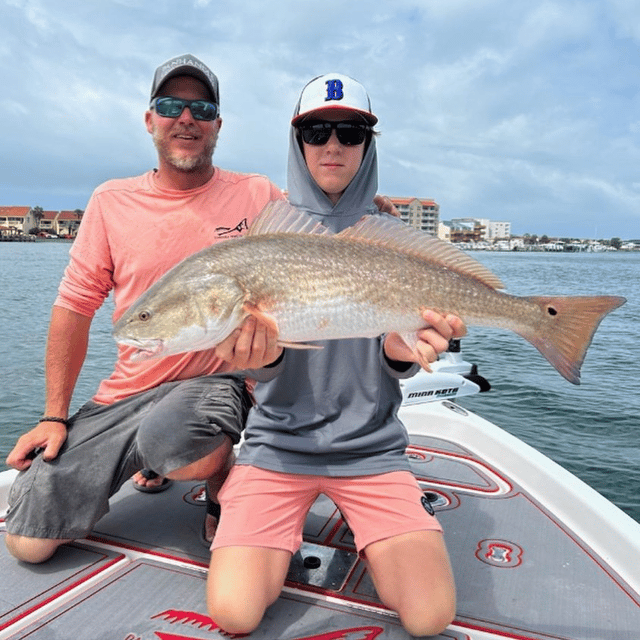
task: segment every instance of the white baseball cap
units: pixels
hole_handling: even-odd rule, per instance
[[[352,78],[343,74],[329,73],[313,79],[305,86],[301,94],[297,111],[291,122],[295,125],[307,117],[318,115],[323,111],[330,110],[354,111],[360,114],[371,125],[375,125],[379,119],[372,113],[370,100],[364,87],[358,82]]]

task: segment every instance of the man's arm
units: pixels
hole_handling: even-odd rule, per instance
[[[52,310],[45,359],[46,394],[44,415],[67,419],[73,391],[86,356],[90,328],[92,319],[88,317],[55,305]],[[19,470],[24,470],[30,466],[33,450],[40,448],[44,449],[43,460],[54,460],[67,436],[67,428],[63,423],[47,421],[39,423],[36,427],[19,438],[14,448],[7,458],[7,464]]]

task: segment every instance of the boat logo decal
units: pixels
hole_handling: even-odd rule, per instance
[[[201,483],[192,487],[187,493],[183,495],[183,500],[189,504],[197,506],[202,506],[206,505],[206,500],[205,487],[204,483]]]
[[[434,389],[419,391],[410,392],[407,397],[407,400],[413,400],[421,398],[436,396],[439,397],[455,397],[458,393],[461,387],[457,386],[455,387],[444,388],[438,389]]]
[[[494,567],[507,568],[514,568],[520,565],[522,562],[523,549],[515,543],[509,541],[493,539],[479,541],[475,556],[481,561]]]
[[[171,632],[156,630],[153,635],[159,640],[203,640],[207,638],[249,638],[251,634],[233,634],[223,631],[210,617],[197,612],[169,609],[151,617],[151,619],[163,620],[171,624],[178,624],[185,625],[198,630],[196,635],[181,635]],[[325,632],[319,634],[295,637],[289,640],[374,640],[385,630],[380,626],[363,626],[346,628],[340,630]],[[131,633],[123,640],[142,640],[141,636]],[[206,636],[200,635],[203,631],[208,632]]]

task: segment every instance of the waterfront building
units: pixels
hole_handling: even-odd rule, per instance
[[[7,228],[3,235],[20,234],[26,235],[33,229],[38,228],[42,233],[57,236],[75,236],[82,217],[82,210],[68,211],[39,210],[37,213],[35,208],[24,206],[0,206],[0,227]]]
[[[79,209],[73,210],[75,211],[66,210],[58,212],[56,219],[56,233],[61,236],[70,236],[75,237],[82,218],[83,211]]]
[[[507,239],[511,237],[511,222],[503,221],[487,221],[487,240],[492,241],[498,239]]]
[[[449,223],[443,222],[439,222],[438,227],[437,237],[442,240],[447,242],[451,242],[451,228]]]
[[[399,211],[401,219],[408,224],[413,227],[434,236],[438,235],[439,213],[439,205],[432,199],[426,199],[414,197],[408,197],[404,198],[398,197],[390,197],[390,199]]]
[[[482,220],[473,218],[458,218],[450,220],[451,236],[451,242],[456,243],[471,243],[473,244],[482,242],[486,240],[486,226]]]
[[[31,207],[25,206],[0,206],[0,226],[6,227],[25,234],[35,226],[36,221]]]

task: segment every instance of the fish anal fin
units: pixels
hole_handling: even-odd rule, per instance
[[[295,207],[285,200],[276,200],[268,203],[250,226],[247,236],[265,235],[279,233],[327,235],[333,235],[331,231],[305,212]]]
[[[286,348],[302,350],[307,350],[309,349],[318,350],[324,347],[321,345],[312,344],[300,342],[278,341],[278,345]]]
[[[261,322],[265,324],[270,328],[277,333],[279,333],[279,328],[276,319],[268,313],[260,309],[253,303],[246,301],[245,302],[242,307],[246,314],[252,316]],[[323,349],[321,345],[310,344],[301,342],[284,341],[278,340],[278,345],[284,347],[301,350],[306,349]]]
[[[396,218],[379,215],[370,215],[362,217],[355,225],[342,231],[338,236],[363,242],[367,242],[417,256],[425,260],[473,278],[494,289],[505,289],[503,282],[485,266],[450,243],[444,241],[413,228]]]

